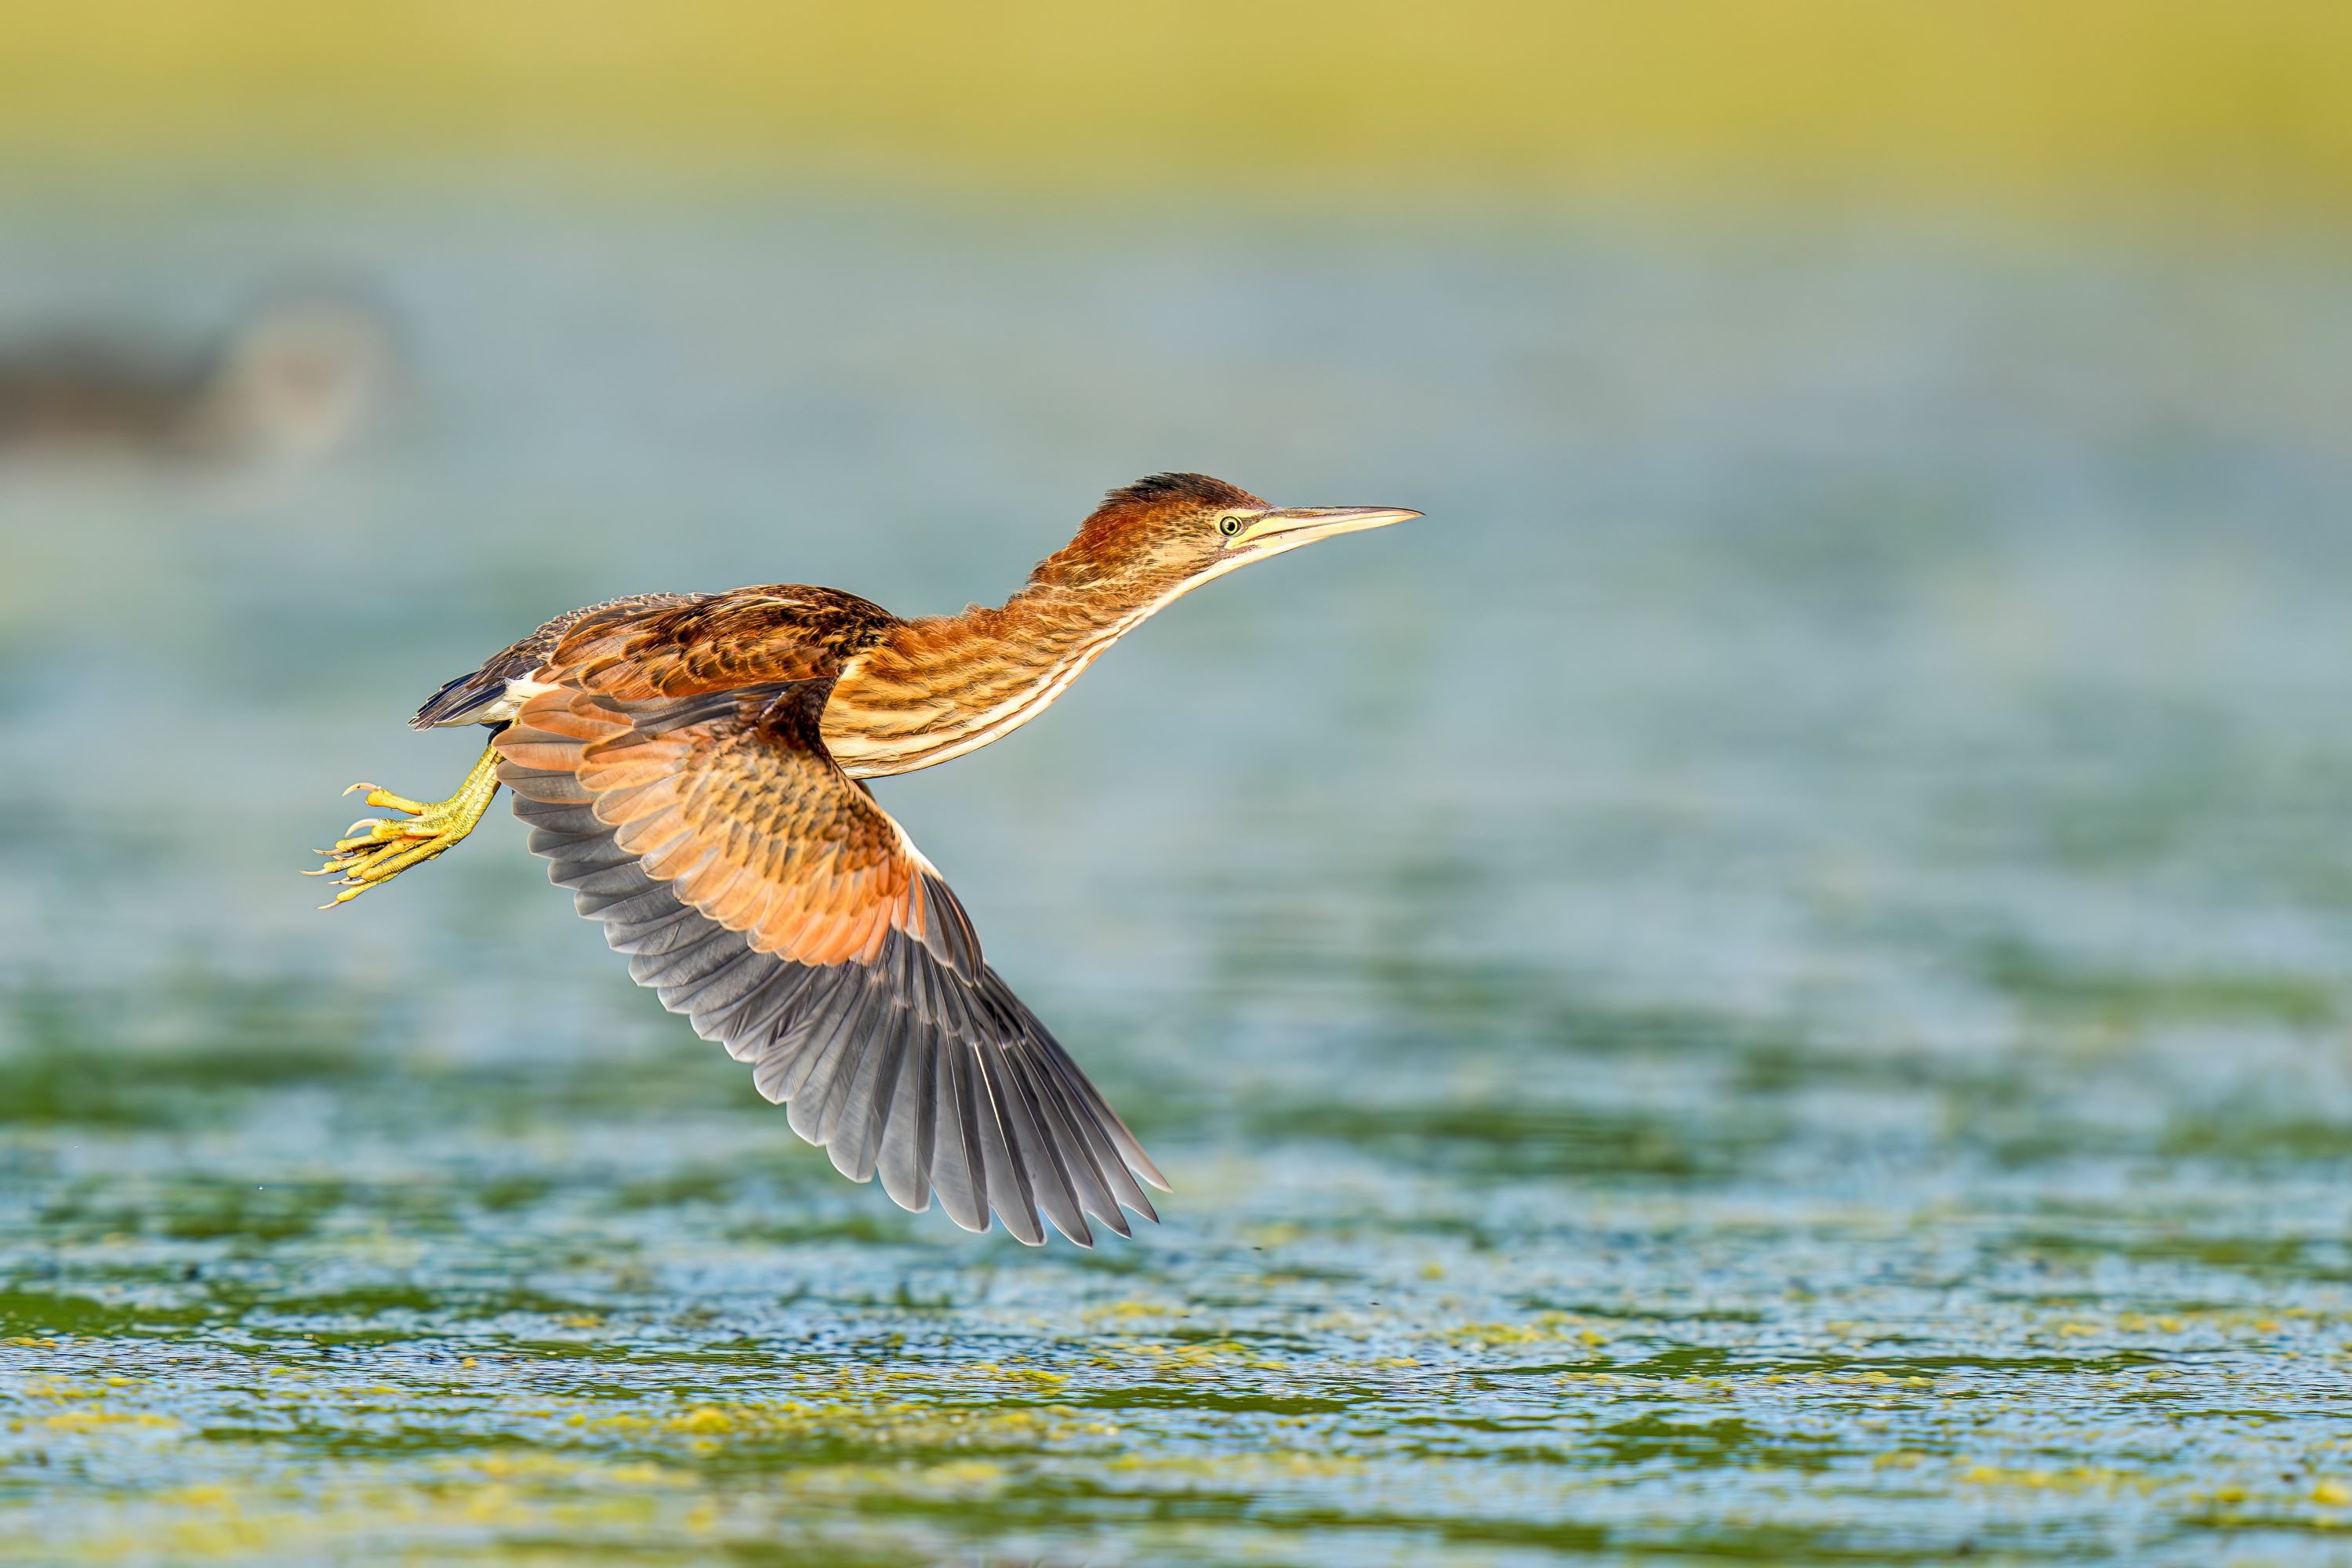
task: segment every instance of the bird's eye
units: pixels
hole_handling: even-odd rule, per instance
[[[1221,533],[1228,538],[1237,534],[1243,527],[1243,521],[1239,516],[1226,515],[1221,519],[1219,526]]]

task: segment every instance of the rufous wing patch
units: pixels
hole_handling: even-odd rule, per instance
[[[810,965],[874,962],[892,929],[920,938],[926,925],[921,861],[894,821],[824,752],[816,727],[828,681],[805,681],[669,701],[620,699],[607,693],[560,688],[531,698],[493,743],[514,769],[571,774],[620,847],[638,856],[646,874],[672,883],[682,901],[727,929],[744,932],[753,949]]]

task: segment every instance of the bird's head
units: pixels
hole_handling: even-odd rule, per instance
[[[1278,508],[1229,482],[1199,474],[1163,472],[1111,492],[1087,520],[1071,545],[1039,568],[1038,579],[1075,585],[1113,578],[1149,580],[1178,592],[1252,562],[1274,556],[1320,540],[1419,517],[1415,510],[1373,507]]]

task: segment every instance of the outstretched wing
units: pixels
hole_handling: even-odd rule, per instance
[[[985,1231],[992,1207],[1020,1240],[1042,1243],[1039,1209],[1069,1238],[1091,1245],[1087,1215],[1129,1235],[1121,1206],[1157,1219],[1138,1180],[1167,1185],[1128,1129],[1040,1022],[983,962],[976,936],[954,895],[890,817],[824,752],[818,726],[832,680],[810,678],[677,696],[558,689],[533,696],[495,742],[534,850],[631,963],[632,976],[753,1069],[761,1093],[789,1107],[791,1125],[856,1182],[876,1176],[901,1206],[920,1211],[934,1194],[958,1226]]]

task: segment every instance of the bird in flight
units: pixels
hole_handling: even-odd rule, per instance
[[[1043,1243],[1039,1212],[1072,1241],[1092,1245],[1087,1215],[1128,1237],[1124,1209],[1157,1220],[1141,1184],[1169,1188],[1133,1135],[1048,1031],[988,964],[964,909],[864,781],[927,768],[999,739],[1045,710],[1108,647],[1187,591],[1235,569],[1321,540],[1421,516],[1412,510],[1363,507],[1284,509],[1203,474],[1160,474],[1114,491],[1003,606],[907,620],[839,590],[791,584],[632,596],[562,615],[435,692],[411,721],[417,728],[487,725],[488,746],[453,795],[429,804],[362,783],[367,805],[398,815],[355,822],[311,874],[337,877],[339,905],[446,851],[471,832],[504,784],[549,870],[662,1003],[753,1068],[755,1087],[853,1181],[874,1179],[905,1209],[940,1205],[963,1229],[986,1231],[991,1209],[1022,1242]]]

